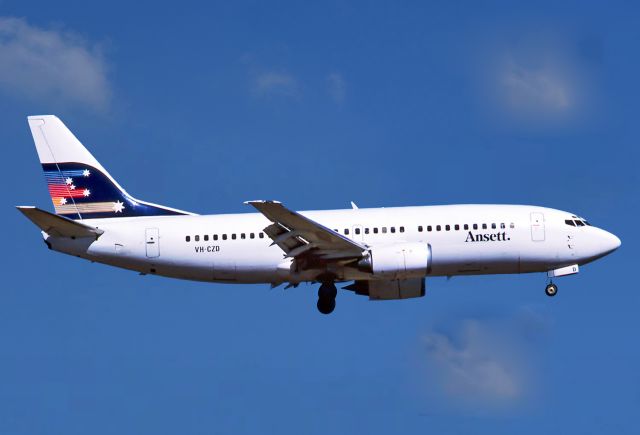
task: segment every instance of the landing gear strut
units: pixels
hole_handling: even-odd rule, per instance
[[[558,290],[557,286],[551,282],[546,286],[545,291],[546,295],[550,297],[552,297],[556,295]]]
[[[332,282],[326,282],[321,285],[318,291],[318,298],[317,307],[320,313],[325,314],[330,314],[335,308],[336,303],[335,299],[337,295],[337,290],[335,284]]]

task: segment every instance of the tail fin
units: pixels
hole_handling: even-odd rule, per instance
[[[55,115],[46,115],[42,116],[29,116],[28,120],[56,214],[75,219],[192,214],[186,212],[138,200],[129,195],[109,174],[64,124]]]

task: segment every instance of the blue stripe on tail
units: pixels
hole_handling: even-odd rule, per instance
[[[147,203],[134,199],[112,182],[110,178],[99,170],[86,164],[78,163],[47,163],[42,164],[46,180],[56,213],[74,219],[82,219],[120,217],[155,216],[170,215],[182,215],[186,213]]]

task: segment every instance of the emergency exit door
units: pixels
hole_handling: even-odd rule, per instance
[[[145,242],[146,250],[146,257],[151,258],[159,257],[160,254],[159,249],[159,228],[146,228],[146,238]]]
[[[543,213],[536,212],[532,212],[530,216],[531,216],[531,235],[532,241],[545,241],[545,230],[544,217]]]

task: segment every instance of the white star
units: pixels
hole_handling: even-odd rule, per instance
[[[85,177],[89,177],[90,173],[91,172],[87,169],[86,168],[83,172],[83,176]]]
[[[73,190],[77,187],[75,185],[71,184],[70,187],[71,190]]]
[[[123,203],[121,201],[117,201],[113,203],[113,211],[116,213],[122,213],[123,209],[125,208]]]
[[[69,178],[66,178],[65,182],[67,185],[71,185],[73,181],[72,178],[68,177]]]
[[[90,191],[89,189],[85,189],[83,192],[83,194],[86,198],[87,197],[90,195]]]
[[[60,197],[60,205],[63,205],[67,203],[67,202],[66,198],[62,197],[61,199]]]

